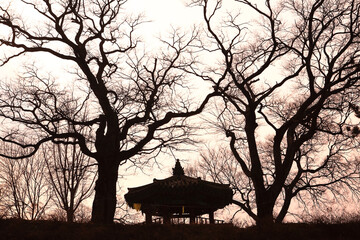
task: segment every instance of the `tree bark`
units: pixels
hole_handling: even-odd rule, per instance
[[[257,214],[256,225],[260,227],[263,227],[271,225],[274,223],[273,209],[275,204],[275,200],[271,199],[270,197],[265,195],[266,196],[260,197],[262,198],[257,199]]]
[[[69,223],[73,223],[74,221],[74,210],[72,209],[68,209],[66,212],[67,218],[67,222]]]
[[[256,225],[260,227],[264,227],[269,226],[273,224],[274,224],[274,220],[273,216],[272,211],[262,211],[262,213],[258,215],[258,219],[256,221]],[[270,209],[265,209],[268,210]]]
[[[119,165],[115,159],[102,159],[99,161],[98,159],[98,178],[96,182],[95,189],[95,197],[93,202],[92,213],[92,217],[91,221],[94,223],[110,224],[113,223],[114,216],[116,208],[116,185],[118,177],[118,169]]]
[[[285,197],[284,202],[280,211],[278,215],[275,220],[276,223],[281,223],[284,219],[287,213],[291,203],[292,198],[293,198],[292,194],[292,190],[291,189],[287,189],[287,191],[285,193]]]

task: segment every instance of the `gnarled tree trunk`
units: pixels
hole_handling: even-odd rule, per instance
[[[264,199],[259,200],[261,201],[257,201],[257,214],[256,225],[261,227],[264,226],[268,226],[273,224],[274,223],[273,210],[274,205],[273,201]]]
[[[116,208],[116,185],[118,177],[118,169],[119,165],[115,159],[102,159],[99,161],[98,159],[98,178],[96,182],[95,189],[95,197],[93,202],[92,213],[92,217],[91,221],[94,223],[103,223],[108,224],[113,223],[114,216]]]

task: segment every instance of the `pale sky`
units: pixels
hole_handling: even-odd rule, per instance
[[[161,47],[157,38],[162,36],[166,37],[173,27],[175,28],[179,27],[186,32],[190,32],[194,25],[198,26],[203,23],[202,7],[187,7],[188,0],[129,0],[124,6],[124,10],[126,14],[131,15],[143,14],[149,22],[145,23],[138,28],[137,34],[140,35],[144,43],[151,49],[145,49],[148,51],[158,51]],[[30,58],[31,53],[24,58],[24,61],[32,61],[36,62],[38,67],[41,67],[43,62],[47,71],[51,71],[52,75],[64,79],[64,70],[67,69],[66,62],[62,61],[60,65],[58,60],[47,54],[44,60],[38,57]],[[167,177],[171,172],[172,168],[175,163],[175,159],[170,159],[160,163],[164,163],[164,168],[162,172],[157,171],[153,173],[149,172],[149,175],[142,178],[136,177],[129,178],[125,183],[120,184],[125,187],[133,187],[151,182],[154,177],[159,178]],[[2,78],[12,78],[21,67],[23,59],[12,61],[4,67],[0,68]],[[16,12],[29,21],[27,24],[36,24],[35,17],[29,14],[25,15],[28,11],[24,8],[17,6],[18,1],[12,1],[11,3]],[[229,11],[236,11],[240,4],[232,0],[223,0],[223,7]],[[192,160],[195,160],[199,157],[191,153],[176,154],[176,158],[183,160],[188,160],[187,163],[191,163]],[[1,3],[6,2],[9,0],[0,0]],[[54,64],[54,69],[48,68]],[[249,13],[245,11],[243,11],[245,15]],[[4,53],[0,52],[1,57]],[[192,155],[192,159],[188,158]],[[182,166],[186,166],[185,162]],[[140,174],[142,172],[136,171]]]
[[[156,50],[161,46],[156,38],[162,36],[166,36],[170,32],[172,27],[176,28],[180,26],[183,31],[191,31],[191,27],[195,25],[198,26],[203,23],[202,16],[202,9],[199,7],[186,7],[186,3],[189,0],[130,0],[126,3],[124,11],[129,15],[143,13],[150,22],[146,23],[139,27],[137,34],[141,36],[147,46],[152,49],[146,49],[151,51]],[[160,162],[163,166],[162,172],[154,165],[154,171],[146,171],[149,175],[145,175],[138,169],[135,176],[130,176],[123,179],[119,179],[119,183],[123,188],[123,193],[127,193],[127,187],[133,187],[150,183],[152,182],[153,178],[162,179],[170,176],[176,160],[170,155]],[[18,62],[13,60],[9,65],[0,69],[2,77],[11,77],[15,71],[19,69]],[[176,154],[176,157],[187,162],[182,162],[183,167],[200,157],[198,155],[193,153]],[[232,0],[224,0],[225,7],[230,11],[236,11],[239,4]],[[59,71],[59,64],[56,65],[54,72]],[[120,166],[120,175],[123,171],[125,166]],[[48,65],[52,58],[50,57],[46,59]],[[1,3],[9,0],[0,0]],[[60,71],[67,67],[62,67]],[[131,170],[130,172],[124,174],[131,174]],[[29,20],[33,20],[30,16]],[[248,15],[248,12],[243,13]],[[20,10],[25,12],[25,10]]]

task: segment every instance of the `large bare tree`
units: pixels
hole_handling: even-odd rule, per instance
[[[192,0],[192,4],[203,8],[203,16],[210,41],[203,49],[221,54],[223,60],[218,68],[227,69],[228,78],[224,78],[219,86],[223,101],[217,105],[219,110],[215,125],[229,138],[229,147],[241,170],[242,176],[236,179],[243,182],[237,204],[260,224],[276,221],[281,222],[288,211],[292,198],[304,189],[319,196],[333,183],[342,183],[356,192],[354,182],[346,183],[347,180],[356,179],[359,173],[357,165],[351,161],[350,150],[356,145],[344,130],[351,119],[350,114],[349,102],[357,102],[360,73],[360,2],[356,0],[347,1],[341,0],[286,0],[274,2],[269,0],[259,1],[236,0],[240,9],[250,14],[228,14],[224,21],[219,21],[222,4],[221,0]],[[211,72],[196,72],[206,78]],[[274,206],[280,203],[280,208]]]
[[[19,57],[32,55],[41,57],[50,55],[55,58],[59,66],[63,63],[69,64],[70,72],[74,74],[74,79],[55,79],[29,66],[24,75],[16,82],[3,86],[0,103],[0,115],[10,128],[1,137],[2,144],[14,144],[25,150],[23,155],[11,156],[5,152],[0,155],[15,159],[33,155],[44,142],[78,144],[83,153],[95,159],[98,165],[98,172],[92,211],[92,222],[109,223],[113,221],[116,204],[116,185],[120,165],[141,154],[152,153],[171,143],[180,143],[186,140],[188,133],[184,118],[200,113],[208,101],[215,93],[208,95],[197,104],[191,102],[187,82],[187,73],[179,70],[195,62],[190,47],[197,37],[197,30],[185,35],[176,30],[167,40],[163,39],[164,50],[154,57],[143,54],[144,49],[135,35],[135,30],[142,21],[141,17],[126,16],[124,6],[127,0],[39,0],[35,1],[20,0],[2,3],[0,7],[0,26],[2,30],[0,43],[6,53],[2,59],[2,66]],[[21,20],[23,16],[16,15],[16,10],[24,6],[33,17],[34,25]],[[27,141],[19,142],[16,134],[24,134],[26,131]],[[81,134],[85,128],[90,135]]]

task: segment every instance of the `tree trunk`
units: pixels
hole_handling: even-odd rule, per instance
[[[285,192],[285,197],[284,202],[280,211],[278,215],[275,220],[276,223],[281,223],[284,219],[287,213],[290,206],[293,195],[292,196],[292,191],[293,190],[289,189]]]
[[[67,218],[67,222],[69,223],[73,223],[74,221],[74,210],[72,209],[70,209],[66,211]]]
[[[260,227],[262,227],[271,226],[274,222],[273,214],[272,210],[267,210],[269,211],[262,211],[261,214],[258,214],[258,219],[256,221],[256,225]]]
[[[98,162],[98,178],[96,182],[95,189],[95,197],[93,202],[92,213],[92,217],[91,221],[94,223],[98,223],[107,224],[113,223],[116,207],[116,185],[118,177],[118,169],[119,165],[116,159],[103,159]]]
[[[264,227],[274,224],[273,208],[274,210],[275,200],[273,200],[267,195],[269,194],[264,194],[266,195],[260,198],[262,199],[257,199],[257,214],[256,225],[260,227]]]

